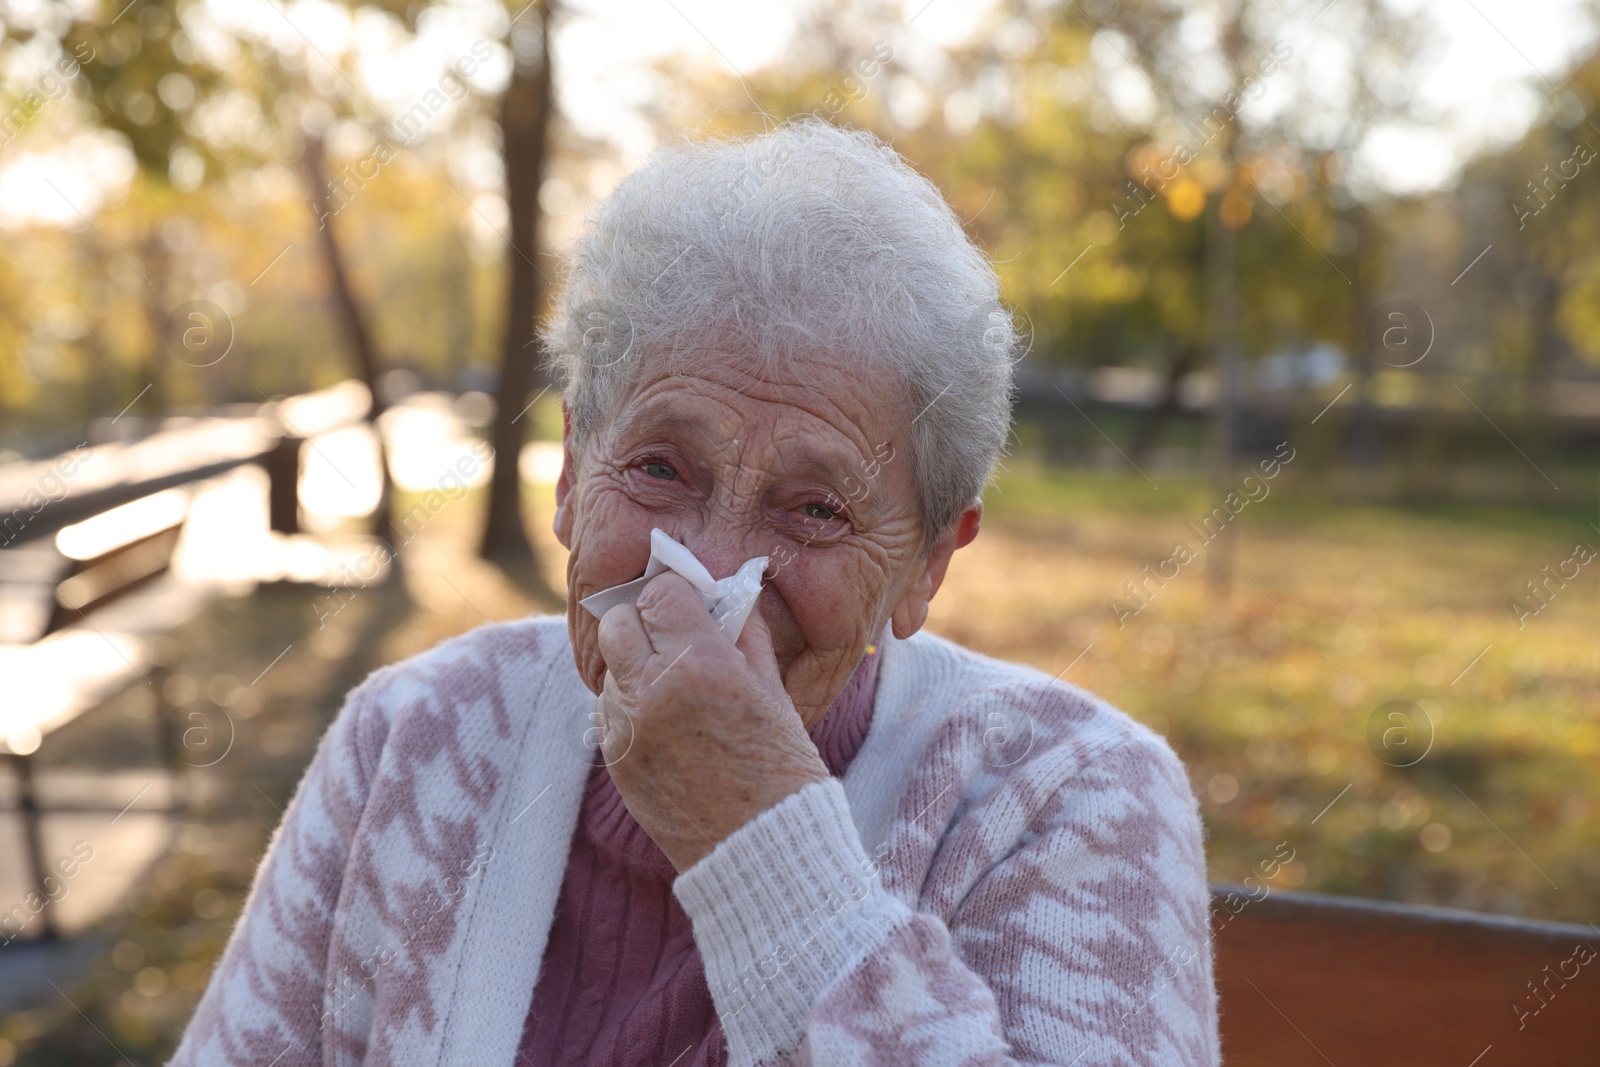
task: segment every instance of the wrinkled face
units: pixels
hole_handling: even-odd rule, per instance
[[[770,556],[758,609],[768,624],[784,686],[807,725],[820,718],[891,617],[902,638],[919,628],[954,544],[942,537],[931,556],[926,549],[911,460],[908,419],[890,393],[846,366],[810,362],[795,376],[756,377],[723,356],[640,385],[576,452],[569,437],[558,496],[557,535],[568,548],[568,618],[578,670],[591,690],[600,691],[606,667],[596,639],[598,621],[577,603],[593,592],[639,578],[648,562],[650,529],[658,527],[690,549],[715,578],[727,577],[751,556]]]

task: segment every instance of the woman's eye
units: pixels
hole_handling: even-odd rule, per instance
[[[665,480],[674,480],[678,477],[675,469],[666,463],[658,462],[647,462],[641,466],[645,473],[654,478]]]
[[[837,513],[823,505],[815,503],[805,504],[802,510],[807,517],[823,521],[827,521],[835,518]]]

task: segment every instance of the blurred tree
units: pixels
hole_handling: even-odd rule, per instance
[[[1240,341],[1246,351],[1259,354],[1288,337],[1350,337],[1348,311],[1319,281],[1345,284],[1330,261],[1349,245],[1328,200],[1343,202],[1347,188],[1324,189],[1329,180],[1347,181],[1365,134],[1409,114],[1405,99],[1370,108],[1329,146],[1302,128],[1323,121],[1299,101],[1316,93],[1326,70],[1314,77],[1281,35],[1317,13],[1242,2],[1179,4],[1143,0],[1126,4],[999,5],[967,42],[928,54],[887,14],[829,3],[814,9],[784,61],[748,75],[745,85],[676,63],[666,69],[681,95],[662,123],[729,130],[761,128],[772,117],[806,113],[877,130],[935,181],[997,261],[1009,298],[1027,311],[1039,342],[1034,351],[1053,360],[1090,366],[1116,362],[1188,363],[1207,340],[1206,211],[1229,218],[1225,233],[1250,225],[1251,240],[1240,248]],[[1409,40],[1399,23],[1376,21],[1341,59],[1359,65],[1363,40],[1392,32],[1396,43],[1383,46],[1383,71]],[[1281,92],[1287,106],[1267,110],[1248,106],[1269,91]]]
[[[1307,278],[1332,270],[1343,284],[1342,299],[1322,302],[1346,307],[1343,323],[1320,321],[1354,356],[1358,385],[1351,451],[1361,461],[1372,462],[1378,449],[1372,411],[1373,360],[1368,325],[1387,252],[1375,214],[1380,196],[1371,181],[1357,185],[1361,153],[1375,129],[1422,120],[1407,72],[1421,50],[1423,15],[1397,12],[1386,0],[1355,0],[1330,13],[1322,4],[1289,10],[1251,0],[1218,0],[1198,8],[1151,0],[1108,10],[1106,26],[1128,41],[1127,57],[1137,65],[1164,110],[1204,137],[1197,165],[1217,167],[1221,195],[1209,205],[1210,345],[1219,391],[1213,419],[1214,480],[1220,493],[1231,484],[1237,380],[1238,292],[1251,292],[1280,267],[1266,263],[1240,279],[1236,233],[1251,221],[1256,201],[1265,201],[1308,247],[1296,250],[1309,270],[1294,277],[1304,289]],[[1336,44],[1315,43],[1316,54],[1297,56],[1287,37],[1303,18],[1317,22],[1325,15],[1337,25]],[[1323,193],[1333,209],[1294,204],[1314,191],[1306,173],[1341,182]],[[1275,80],[1282,105],[1272,112],[1246,106],[1270,91]],[[1346,254],[1313,237],[1319,229],[1337,234]],[[1228,570],[1225,551],[1216,572],[1223,581]],[[1306,225],[1305,215],[1327,219],[1324,226]],[[1297,226],[1285,208],[1303,215]],[[1329,253],[1347,263],[1342,270]]]
[[[480,556],[506,563],[516,563],[537,576],[533,550],[523,525],[522,488],[519,461],[528,425],[522,421],[530,404],[539,361],[535,345],[535,319],[543,307],[545,279],[538,268],[541,186],[552,155],[552,131],[557,116],[552,85],[550,35],[555,6],[551,0],[516,5],[504,28],[512,62],[510,79],[495,105],[497,112],[510,234],[506,238],[504,316],[495,420],[490,436],[497,460],[492,469]],[[423,20],[441,12],[449,18],[448,5],[385,0],[379,5],[414,31]],[[474,106],[490,103],[474,97]]]
[[[554,0],[534,0],[531,18],[526,7],[509,29],[514,73],[499,106],[511,233],[508,241],[506,310],[495,420],[491,440],[497,458],[492,468],[485,525],[479,552],[484,558],[531,564],[534,554],[523,524],[519,461],[526,427],[519,424],[529,406],[536,366],[534,323],[542,304],[545,279],[535,263],[539,252],[540,209],[539,196],[546,164],[553,103],[550,37]]]
[[[1535,86],[1546,93],[1547,114],[1514,145],[1468,166],[1462,185],[1482,195],[1501,249],[1500,288],[1513,298],[1500,312],[1520,339],[1508,346],[1513,367],[1537,393],[1544,391],[1558,371],[1600,361],[1600,203],[1600,121],[1593,106],[1600,97],[1600,49],[1581,59],[1560,83]],[[1494,306],[1486,280],[1476,279],[1476,290]]]
[[[1331,233],[1341,250],[1348,291],[1346,335],[1356,374],[1348,443],[1349,457],[1361,468],[1372,468],[1380,455],[1374,387],[1383,330],[1373,323],[1393,246],[1385,221],[1394,212],[1363,170],[1361,156],[1371,134],[1379,128],[1424,127],[1443,118],[1422,102],[1411,77],[1430,40],[1427,18],[1421,11],[1403,11],[1386,0],[1358,0],[1330,13],[1344,59],[1338,69],[1345,91],[1330,94],[1325,77],[1294,79],[1295,99],[1276,131],[1281,142],[1298,148],[1304,166],[1320,178],[1310,190],[1320,193],[1331,210]]]
[[[66,42],[72,48],[87,47],[98,59],[82,68],[99,123],[127,138],[139,167],[140,180],[149,184],[153,195],[171,196],[174,184],[195,190],[208,171],[219,177],[225,165],[260,166],[272,151],[293,151],[295,126],[307,122],[302,112],[280,106],[304,93],[302,80],[282,55],[265,48],[242,52],[231,78],[201,57],[183,27],[184,0],[159,0],[139,6],[136,29],[121,22],[121,14],[76,20]],[[374,532],[391,546],[400,544],[391,527],[392,480],[377,420],[385,408],[379,377],[380,360],[366,324],[368,317],[351,283],[332,223],[319,129],[312,128],[303,143],[304,160],[333,309],[344,327],[358,375],[372,392],[367,417],[378,443],[380,502],[374,516]],[[170,240],[160,224],[168,212],[152,212],[149,229],[140,243],[148,292],[146,307],[149,337],[147,376],[152,385],[146,395],[154,412],[170,409],[170,399],[159,385],[166,356],[165,322],[172,309],[168,281],[172,274]],[[213,95],[236,94],[247,88],[255,91],[255,113],[278,118],[267,154],[236,147],[224,153],[213,140],[194,135],[184,113],[203,109]],[[337,67],[334,71],[353,89],[355,84]],[[319,125],[313,109],[309,125]]]
[[[133,239],[143,284],[141,304],[144,323],[143,359],[134,374],[141,379],[136,409],[154,417],[172,408],[170,358],[166,350],[166,320],[174,306],[172,281],[174,257],[165,223],[184,208],[185,193],[197,188],[208,171],[215,174],[220,160],[209,144],[189,131],[187,117],[193,108],[223,86],[222,73],[200,59],[180,23],[181,0],[149,0],[134,10],[74,9],[62,42],[63,51],[82,59],[78,74],[84,89],[79,102],[90,111],[90,122],[123,138],[137,163],[131,198],[139,201],[141,229]]]
[[[74,11],[60,35],[64,45],[89,59],[82,64],[86,102],[95,123],[125,138],[137,163],[145,229],[135,240],[145,277],[145,389],[140,403],[151,411],[167,411],[172,399],[165,384],[162,332],[175,295],[169,281],[181,260],[162,221],[208,177],[246,188],[282,161],[292,161],[306,145],[301,161],[311,183],[310,200],[332,308],[348,341],[355,368],[373,395],[368,418],[375,423],[386,407],[381,334],[361,297],[339,233],[348,219],[334,221],[358,194],[371,201],[368,182],[395,155],[400,136],[346,62],[349,53],[326,54],[309,44],[283,43],[197,13],[197,5],[179,0],[152,0],[133,14]],[[324,162],[323,137],[331,129],[348,146],[364,137],[382,158],[357,160],[355,168]],[[389,526],[390,471],[382,461],[383,490],[376,532],[398,545]],[[426,16],[426,9],[412,3],[395,16],[394,28]],[[207,19],[205,55],[193,40],[195,19]],[[532,305],[515,289],[531,337]],[[271,265],[293,243],[254,261]],[[427,130],[434,139],[450,133],[446,121]],[[168,210],[150,211],[158,201]]]
[[[371,395],[367,415],[377,447],[380,488],[379,499],[374,514],[374,531],[386,544],[393,565],[399,566],[398,548],[406,540],[394,526],[392,509],[393,483],[380,421],[388,405],[381,370],[381,361],[373,340],[366,310],[354,291],[336,233],[334,215],[337,209],[330,204],[329,192],[334,188],[327,179],[324,143],[320,137],[310,134],[304,141],[303,154],[312,211],[319,221],[317,231],[329,282],[330,293],[361,377]]]

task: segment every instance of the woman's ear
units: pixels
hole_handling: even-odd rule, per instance
[[[570,551],[573,525],[572,509],[569,505],[571,491],[576,474],[574,453],[571,436],[571,414],[564,400],[562,406],[563,419],[562,464],[555,490],[556,509],[552,524],[553,532],[562,546]]]
[[[894,636],[904,640],[919,631],[926,622],[929,604],[941,586],[954,551],[971,543],[977,535],[981,526],[982,502],[976,499],[937,539],[931,551],[921,565],[921,570],[912,580],[893,609],[891,615]]]

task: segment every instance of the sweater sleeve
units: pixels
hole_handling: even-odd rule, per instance
[[[237,923],[169,1067],[310,1067],[323,1062],[324,990],[331,929],[355,832],[363,811],[386,726],[377,693],[381,674],[355,689],[326,733],[274,832]]]
[[[744,826],[678,879],[676,893],[692,920],[734,1066],[779,1063],[791,1067],[848,1067],[883,1063],[968,1067],[1154,1064],[1211,1067],[1219,1062],[1203,853],[1197,811],[1183,768],[1162,742],[1150,737],[1124,740],[1048,791],[1022,790],[997,805],[974,805],[944,836],[968,839],[955,868],[979,864],[982,872],[947,917],[913,909],[883,889],[876,872],[882,857],[865,853],[838,780],[809,785]]]

